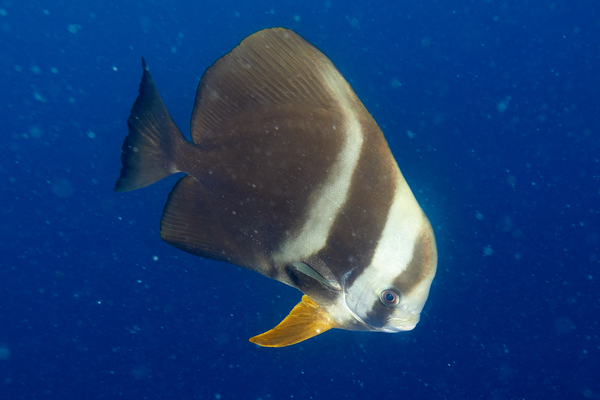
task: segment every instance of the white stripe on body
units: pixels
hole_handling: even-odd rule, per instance
[[[299,231],[288,238],[273,256],[273,260],[277,263],[287,263],[300,261],[311,255],[315,254],[325,246],[329,235],[336,218],[347,199],[353,175],[359,160],[363,143],[363,136],[362,127],[353,108],[356,108],[357,101],[349,85],[331,64],[327,64],[320,71],[321,79],[331,98],[336,99],[342,115],[343,125],[332,127],[336,130],[340,130],[344,133],[345,139],[341,150],[337,155],[326,179],[315,192],[308,207],[308,217]]]

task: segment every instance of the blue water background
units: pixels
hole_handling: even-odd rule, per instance
[[[600,45],[600,6],[597,1],[544,0],[468,1],[219,1],[1,1],[0,6],[0,337],[0,399],[600,399],[599,279],[600,209]],[[262,349],[248,342],[248,338],[275,326],[301,298],[297,291],[247,270],[190,256],[159,240],[160,211],[177,176],[136,192],[118,194],[111,191],[120,169],[120,147],[127,132],[126,119],[136,97],[144,55],[171,115],[187,136],[197,82],[206,68],[252,32],[275,25],[293,29],[326,53],[348,80],[381,127],[404,174],[436,231],[440,267],[421,321],[414,331],[395,335],[334,330],[287,349]]]

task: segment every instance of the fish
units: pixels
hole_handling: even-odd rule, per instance
[[[206,70],[199,82],[191,119],[191,142],[185,138],[166,109],[144,59],[139,93],[127,121],[128,131],[121,152],[122,167],[114,188],[117,193],[140,189],[173,174],[184,173],[171,190],[160,219],[160,237],[170,245],[197,256],[243,267],[295,288],[303,294],[300,301],[279,325],[249,340],[262,347],[282,347],[296,344],[334,328],[354,331],[395,332],[412,330],[418,322],[437,269],[437,248],[432,227],[405,180],[379,126],[330,59],[295,32],[282,28],[270,28],[255,32]]]

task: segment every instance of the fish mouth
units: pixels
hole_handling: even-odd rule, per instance
[[[396,333],[394,332],[410,331],[414,329],[416,327],[417,323],[408,323],[410,324],[405,324],[397,326],[395,326],[391,328],[387,327],[383,329],[383,330],[387,332],[391,332]]]
[[[419,322],[419,318],[417,316],[416,321],[406,321],[395,323],[389,321],[385,324],[376,323],[360,317],[353,311],[349,307],[348,310],[353,316],[359,324],[363,325],[367,329],[365,330],[391,333],[395,333],[399,332],[410,331],[414,329]]]
[[[403,319],[405,318],[390,318],[387,322],[385,328],[389,329],[390,332],[410,331],[414,329],[420,320],[420,314],[413,314],[409,318]]]
[[[390,324],[389,322],[385,325],[380,324],[372,323],[362,320],[363,323],[370,328],[370,330],[390,333],[394,333],[413,330],[416,326],[418,322],[406,321],[404,323],[394,324]]]

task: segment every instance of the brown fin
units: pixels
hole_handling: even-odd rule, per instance
[[[121,157],[122,165],[120,176],[116,182],[115,191],[128,191],[147,186],[178,171],[175,165],[175,157],[179,145],[185,145],[186,141],[165,107],[142,57],[143,74],[139,89],[139,94],[132,108],[128,121],[129,133],[123,144]]]
[[[250,342],[265,347],[284,347],[298,343],[320,334],[332,328],[338,327],[337,325],[325,310],[304,294],[300,303],[295,306],[287,317],[278,325],[274,328],[262,334],[251,338]]]
[[[317,49],[294,32],[281,28],[273,28],[257,32],[244,39],[237,47],[217,61],[206,71],[199,84],[192,116],[191,132],[194,143],[209,147],[212,140],[218,141],[226,127],[230,127],[237,119],[242,121],[252,115],[264,116],[265,122],[279,114],[289,115],[291,110],[301,110],[306,120],[313,113],[336,109],[337,95],[332,93],[327,89],[330,82],[344,87],[347,95],[356,98],[353,91],[329,59]],[[357,106],[362,104],[356,99]],[[330,119],[330,124],[336,123]]]
[[[225,228],[220,218],[221,212],[214,209],[210,194],[206,192],[198,180],[188,175],[180,179],[176,184],[169,195],[168,199],[163,211],[161,222],[161,238],[173,246],[195,255],[244,266],[246,260],[238,254],[238,247],[231,234]]]

